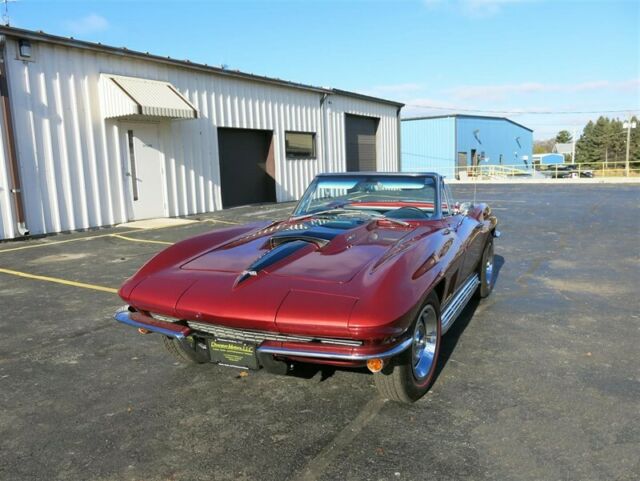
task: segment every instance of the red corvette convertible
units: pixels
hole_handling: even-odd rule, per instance
[[[375,381],[383,397],[403,402],[414,402],[428,390],[435,373],[441,339],[472,296],[488,297],[494,282],[493,245],[497,221],[486,205],[455,204],[444,180],[438,174],[364,173],[323,174],[316,177],[288,219],[216,230],[178,243],[159,253],[123,284],[118,294],[129,304],[117,312],[114,318],[145,333],[160,333],[168,351],[181,361],[200,363],[210,362],[248,369],[263,369],[284,374],[297,362],[367,368],[375,374]]]

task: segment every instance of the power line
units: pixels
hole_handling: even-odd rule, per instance
[[[588,114],[611,113],[627,113],[639,111],[640,107],[636,108],[619,110],[606,110],[584,111],[527,111],[505,110],[467,109],[469,108],[446,107],[412,104],[406,104],[405,107],[422,108],[422,109],[448,111],[452,112],[456,111],[463,112],[484,113],[503,114],[534,115],[553,115],[576,114]]]

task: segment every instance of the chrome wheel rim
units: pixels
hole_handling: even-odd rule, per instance
[[[493,278],[494,260],[493,247],[490,247],[489,251],[485,265],[485,277],[487,285],[491,285]]]
[[[431,305],[427,305],[421,312],[416,322],[413,335],[412,350],[412,367],[414,376],[418,381],[422,381],[428,376],[432,368],[434,362],[438,338],[437,334],[438,322],[437,314]]]

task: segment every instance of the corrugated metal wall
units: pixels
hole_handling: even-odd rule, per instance
[[[377,171],[399,171],[398,146],[398,127],[397,108],[392,105],[376,103],[360,99],[338,95],[332,95],[325,101],[326,125],[327,164],[325,171],[330,172],[340,172],[346,170],[345,113],[379,118],[376,149],[377,165]]]
[[[455,158],[455,118],[451,117],[444,118],[405,120],[401,121],[401,137],[402,141],[401,168],[402,172],[437,172],[450,178],[454,176]]]
[[[484,160],[478,160],[483,166],[488,164],[527,167],[532,167],[533,137],[532,132],[520,126],[506,120],[498,118],[494,119],[466,117],[459,117],[457,121],[457,152],[467,152],[469,163],[471,163],[471,150],[476,149],[479,159],[484,156]]]
[[[531,167],[533,142],[532,131],[501,118],[457,117],[452,116],[411,120],[407,119],[401,122],[402,151],[401,156],[401,169],[408,172],[435,171],[449,178],[455,177],[455,168],[458,153],[466,153],[468,166],[472,163],[472,150],[476,151],[479,160],[484,153],[483,165],[494,164],[525,166],[524,158]]]
[[[121,223],[131,219],[129,183],[124,175],[127,170],[126,132],[115,119],[105,119],[101,109],[100,74],[105,73],[169,81],[198,109],[198,119],[158,122],[165,167],[166,216],[176,216],[213,211],[221,208],[217,128],[224,127],[273,130],[276,165],[276,193],[278,201],[298,199],[314,175],[322,171],[345,170],[344,112],[380,117],[378,137],[378,170],[398,170],[396,106],[335,95],[329,96],[324,105],[326,115],[323,121],[320,93],[229,78],[149,61],[39,42],[34,44],[33,62],[17,61],[17,42],[9,39],[6,52],[8,76],[28,226],[33,235]],[[286,160],[284,134],[286,130],[317,132],[317,160]],[[14,221],[9,202],[4,160],[0,169],[0,238],[14,238]]]

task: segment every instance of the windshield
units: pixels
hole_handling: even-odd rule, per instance
[[[414,207],[421,210],[426,215],[433,215],[435,206],[436,190],[435,178],[428,176],[406,176],[375,174],[359,175],[355,174],[340,176],[320,176],[315,179],[304,194],[293,214],[295,216],[301,216],[333,210],[368,210],[372,209],[382,212],[403,207]]]

